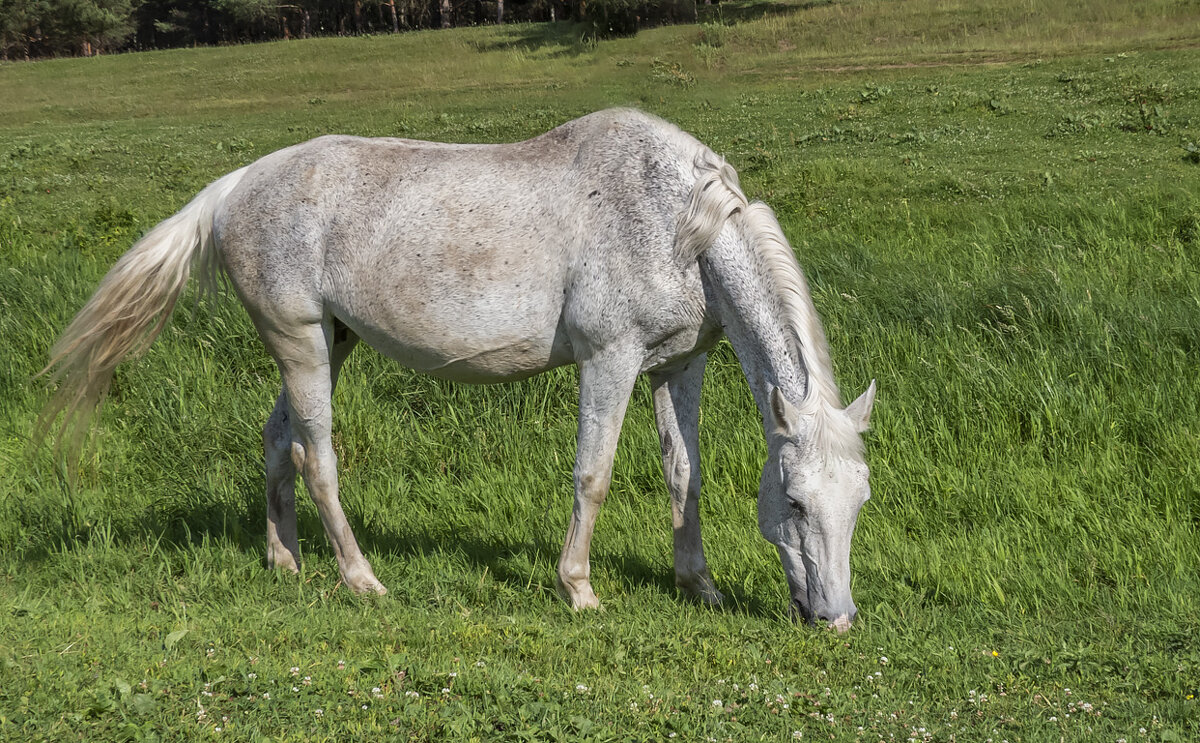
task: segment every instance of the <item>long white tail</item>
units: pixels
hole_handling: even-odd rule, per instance
[[[247,168],[239,169],[212,183],[179,212],[158,224],[119,259],[50,351],[50,361],[41,372],[59,385],[39,418],[34,439],[40,442],[59,415],[63,415],[58,439],[69,437],[72,450],[81,442],[91,416],[108,391],[116,366],[129,354],[143,352],[161,332],[187,282],[193,263],[202,270],[204,279],[215,280],[219,266],[212,239],[214,214],[243,176]]]

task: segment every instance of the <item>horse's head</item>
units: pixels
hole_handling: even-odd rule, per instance
[[[768,457],[761,480],[758,501],[759,531],[778,549],[790,589],[792,614],[814,624],[823,624],[843,632],[849,629],[857,611],[851,595],[850,545],[859,511],[870,496],[867,467],[863,459],[860,435],[867,427],[875,393],[874,381],[865,393],[845,409],[840,411],[818,401],[817,409],[809,410],[789,402],[777,387],[770,392],[770,415],[772,425],[768,427]]]

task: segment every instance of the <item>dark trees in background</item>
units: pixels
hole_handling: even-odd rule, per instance
[[[54,56],[88,56],[119,51],[236,43],[316,36],[398,32],[411,29],[510,22],[572,20],[585,23],[590,33],[602,36],[628,34],[643,26],[694,20],[696,0],[0,0],[0,59],[10,60]]]

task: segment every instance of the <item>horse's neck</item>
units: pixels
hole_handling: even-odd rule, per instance
[[[770,420],[769,395],[771,387],[778,387],[794,403],[804,399],[808,382],[808,375],[802,363],[794,357],[778,303],[772,297],[772,284],[759,270],[750,252],[750,247],[743,239],[731,237],[726,231],[700,259],[703,270],[717,299],[717,311],[726,335],[734,348],[766,427]]]

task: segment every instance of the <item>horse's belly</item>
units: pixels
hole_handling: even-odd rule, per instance
[[[465,344],[461,342],[436,344],[408,339],[399,339],[390,335],[370,337],[375,334],[369,331],[359,333],[370,345],[402,365],[440,378],[469,383],[493,383],[522,379],[571,361],[569,353],[543,338],[531,337],[507,340],[493,339],[487,344]]]

